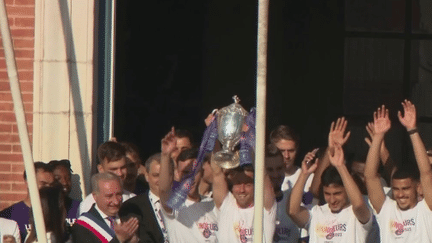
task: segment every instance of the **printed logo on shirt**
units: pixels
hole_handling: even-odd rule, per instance
[[[346,224],[336,224],[332,226],[323,225],[321,224],[317,224],[315,230],[316,234],[321,238],[325,238],[324,237],[328,240],[330,240],[336,237],[342,237],[343,233],[346,232]]]
[[[248,242],[252,242],[253,230],[253,228],[247,228],[243,226],[245,224],[241,221],[240,223],[234,223],[234,229],[238,236],[239,236],[240,242],[244,243]]]
[[[397,236],[401,236],[404,232],[408,232],[412,230],[412,227],[414,227],[416,223],[414,218],[410,218],[412,219],[408,219],[401,222],[398,222],[394,220],[390,220],[390,231],[394,233]]]
[[[205,223],[198,223],[198,227],[201,231],[202,229],[202,233],[205,238],[209,238],[212,234],[212,231],[218,231],[218,227],[216,223],[209,223],[203,222]]]

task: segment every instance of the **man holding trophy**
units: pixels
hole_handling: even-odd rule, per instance
[[[240,141],[240,139],[247,139],[242,133],[246,130],[244,125],[247,113],[238,103],[238,99],[235,103],[220,110],[217,115],[218,135],[218,139],[222,145],[222,151],[212,154],[211,164],[213,171],[213,199],[218,211],[218,238],[219,242],[253,242],[254,195],[254,169],[252,161],[244,161],[252,156],[246,156],[240,151],[234,152],[236,146]],[[265,174],[264,190],[263,227],[263,241],[268,243],[272,242],[275,229],[276,213],[276,203],[274,191],[269,176]],[[251,154],[254,146],[251,146],[249,151],[245,152]],[[244,153],[243,142],[240,149]],[[254,140],[252,135],[249,139]],[[212,119],[212,115],[207,119]]]

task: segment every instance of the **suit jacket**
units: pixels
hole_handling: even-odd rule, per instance
[[[136,217],[139,221],[139,233],[140,243],[160,243],[164,242],[164,239],[162,231],[160,227],[149,198],[148,191],[144,193],[128,200],[124,202],[120,209],[119,215],[123,222],[131,217]]]
[[[103,243],[109,242],[106,240],[104,241],[93,232],[79,223],[80,219],[85,216],[80,216],[75,224],[73,225],[72,230],[72,238],[74,243],[96,243],[105,242]],[[91,209],[87,212],[91,215],[88,216],[92,216],[96,219],[95,220],[94,222],[103,228],[108,229],[109,232],[113,233],[109,226],[102,217],[96,209],[94,204]],[[119,243],[119,240],[114,236],[110,242],[108,243]]]

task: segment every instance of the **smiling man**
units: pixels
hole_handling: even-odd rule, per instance
[[[94,197],[95,203],[88,212],[82,214],[77,220],[72,229],[73,242],[81,243],[84,242],[88,243],[107,242],[115,243],[120,242],[138,242],[138,238],[136,234],[138,227],[138,218],[131,218],[124,222],[121,222],[118,213],[122,203],[122,182],[119,177],[109,172],[104,173],[98,173],[92,177],[92,188],[93,190],[91,196]]]
[[[414,105],[409,101],[405,100],[402,104],[404,109],[404,116],[400,111],[398,114],[399,121],[406,128],[413,146],[414,153],[420,174],[420,183],[418,179],[417,171],[413,172],[412,166],[409,168],[399,168],[393,173],[391,181],[391,187],[393,195],[393,199],[385,195],[380,181],[378,172],[379,162],[379,149],[383,140],[385,135],[391,127],[391,123],[389,117],[389,111],[383,106],[379,108],[374,114],[374,131],[373,140],[369,150],[366,164],[365,173],[366,185],[371,203],[377,213],[376,217],[380,228],[381,242],[385,243],[392,242],[432,242],[432,237],[429,231],[432,227],[432,170],[425,147],[416,128],[416,110]],[[424,199],[418,200],[420,185],[423,189]]]
[[[344,154],[340,145],[336,144],[333,148],[329,149],[329,158],[332,166],[328,167],[322,174],[321,181],[324,197],[326,204],[314,206],[310,211],[301,205],[304,186],[310,174],[315,171],[317,167],[316,163],[308,167],[307,162],[313,159],[312,152],[308,153],[302,163],[301,173],[297,182],[292,191],[290,200],[287,206],[287,210],[293,221],[300,227],[308,229],[310,238],[310,242],[331,242],[335,243],[340,242],[366,242],[367,235],[372,227],[372,214],[364,201],[361,193],[347,169],[344,160]]]
[[[217,237],[219,242],[236,242],[240,243],[253,241],[254,190],[254,170],[253,165],[249,164],[238,167],[224,172],[212,159],[211,164],[213,171],[213,197],[215,205],[217,209],[218,225],[218,233]],[[273,237],[275,229],[276,213],[276,204],[274,191],[269,176],[265,174],[264,182],[263,227],[263,242],[269,243],[273,241]]]
[[[97,167],[99,173],[109,172],[116,175],[121,179],[122,183],[125,181],[127,173],[126,150],[124,146],[119,143],[111,141],[108,141],[99,146],[98,151],[98,155],[99,163]],[[78,216],[85,212],[89,210],[95,202],[94,197],[90,194],[81,202],[79,207]],[[122,199],[123,197],[123,202],[131,198],[136,196],[136,194],[123,189]]]

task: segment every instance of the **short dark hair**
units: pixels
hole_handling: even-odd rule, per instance
[[[189,148],[191,149],[186,149],[182,151],[181,152],[178,156],[177,158],[177,162],[180,161],[185,161],[191,159],[196,159],[198,156],[198,149],[196,148]]]
[[[119,160],[125,157],[126,157],[126,150],[124,146],[117,142],[109,141],[106,142],[99,146],[97,153],[98,155],[99,163],[101,163],[105,160],[108,162],[115,161]]]
[[[39,171],[48,172],[53,172],[53,167],[50,165],[46,163],[39,161],[38,162],[34,162],[35,173],[38,173]],[[23,176],[24,180],[27,180],[26,173],[26,171],[24,171]]]
[[[281,140],[281,139],[290,140],[294,141],[297,149],[298,145],[299,147],[300,138],[296,132],[291,128],[288,126],[284,125],[280,125],[274,129],[270,134],[270,142],[274,144]]]
[[[69,175],[71,175],[73,171],[72,172],[71,165],[71,164],[69,160],[65,159],[61,160],[51,160],[48,164],[51,166],[53,171],[58,167],[64,167],[69,173]]]
[[[395,179],[411,179],[415,181],[419,181],[420,175],[419,176],[419,171],[415,168],[411,168],[406,167],[402,168],[396,168],[393,174],[392,175],[392,180]]]
[[[175,136],[179,138],[188,138],[191,145],[194,146],[194,140],[193,135],[189,130],[183,129],[176,129],[175,132]]]
[[[338,185],[340,186],[344,186],[343,183],[342,179],[339,173],[335,167],[330,165],[330,166],[325,169],[321,177],[321,182],[322,186],[329,186],[332,184]]]
[[[252,164],[245,164],[232,169],[230,169],[225,172],[226,176],[226,179],[228,186],[229,191],[231,191],[233,186],[233,184],[230,178],[234,177],[239,173],[245,173],[246,171],[255,173],[254,172],[254,168]]]

